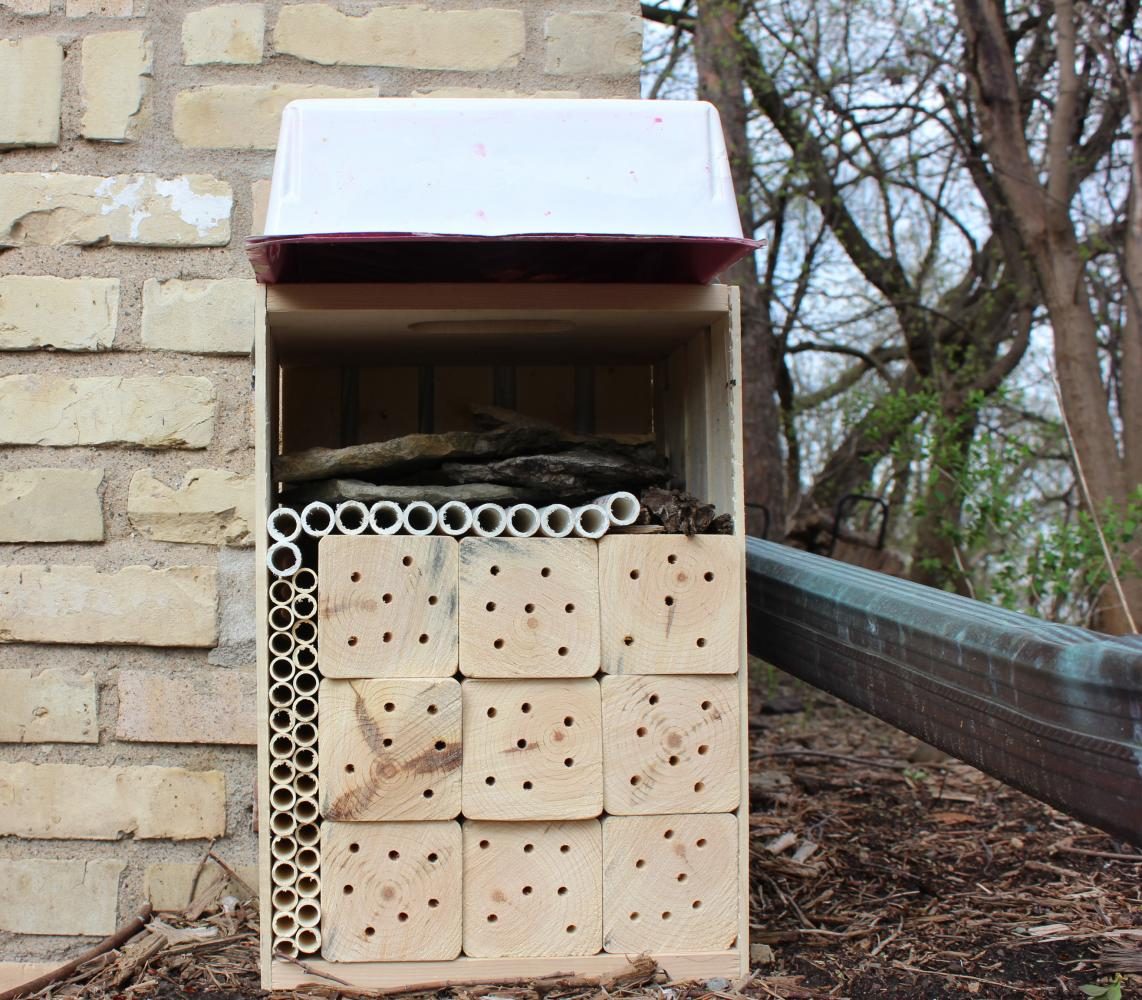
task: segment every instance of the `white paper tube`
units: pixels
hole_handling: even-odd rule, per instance
[[[291,604],[291,609],[296,620],[305,620],[312,619],[317,611],[317,605],[312,595],[304,594],[295,597]]]
[[[317,637],[317,626],[313,621],[309,620],[296,621],[291,629],[291,633],[296,643],[300,645],[312,645]]]
[[[540,523],[539,532],[543,537],[562,538],[570,535],[574,527],[574,516],[572,510],[564,504],[553,504],[543,508],[540,512]]]
[[[299,946],[292,936],[280,936],[274,938],[273,947],[273,953],[284,958],[293,959],[297,958],[299,951]]]
[[[296,819],[290,812],[276,812],[272,814],[270,824],[271,831],[277,836],[282,837],[292,837],[297,829],[297,824]]]
[[[276,734],[271,738],[270,745],[271,756],[277,759],[284,759],[292,757],[296,748],[293,738],[288,734]]]
[[[295,865],[289,861],[278,861],[272,866],[271,875],[274,884],[280,886],[292,886],[297,880],[297,870]]]
[[[369,508],[359,501],[349,500],[337,505],[335,516],[337,528],[346,535],[356,535],[364,533],[369,528]]]
[[[315,823],[307,823],[298,827],[296,833],[296,838],[300,846],[312,847],[319,843],[320,839],[320,829]]]
[[[402,526],[409,534],[421,536],[432,534],[437,525],[437,512],[431,505],[423,501],[414,501],[405,507],[402,517]]]
[[[277,836],[271,843],[271,853],[275,860],[286,861],[291,861],[297,852],[297,843],[292,837],[284,836]],[[294,899],[293,903],[281,906],[275,899],[274,906],[279,909],[290,909],[296,902],[296,893],[293,893]]]
[[[588,504],[574,509],[574,534],[578,537],[593,539],[601,538],[606,532],[609,525],[609,521],[606,511],[600,506],[593,504]]]
[[[634,494],[627,491],[619,491],[598,498],[594,503],[606,511],[610,524],[622,527],[632,525],[638,519],[641,508],[640,501]]]
[[[268,696],[270,703],[276,708],[288,708],[294,699],[294,689],[289,683],[277,683],[269,688]],[[277,731],[284,732],[289,730],[279,730]]]
[[[403,521],[403,513],[400,505],[392,501],[383,500],[373,504],[369,512],[369,523],[373,531],[380,535],[394,534],[400,531]]]
[[[320,867],[320,856],[317,850],[312,847],[304,847],[299,849],[293,862],[298,866],[299,873],[310,873],[317,872]]]
[[[294,688],[299,696],[307,697],[315,694],[318,690],[320,681],[315,671],[300,671],[293,677]]]
[[[473,509],[473,531],[477,536],[487,538],[496,537],[504,533],[507,525],[507,516],[505,511],[501,506],[487,502]]]
[[[439,507],[437,529],[439,533],[454,537],[459,537],[468,533],[472,529],[473,517],[472,512],[467,505],[459,501],[449,501]]]
[[[530,537],[536,534],[539,528],[539,512],[535,507],[529,504],[515,504],[506,511],[507,521],[506,533],[510,536],[523,538]]]
[[[315,954],[320,950],[322,939],[319,929],[315,927],[306,927],[299,930],[296,936],[296,947],[298,952],[302,954]]]
[[[275,910],[289,911],[295,909],[299,898],[295,889],[287,886],[275,887],[272,896],[272,904]]]
[[[308,928],[316,926],[320,923],[321,913],[319,905],[316,902],[309,901],[299,903],[296,912],[296,917],[299,927]]]
[[[294,782],[296,775],[296,770],[292,762],[286,758],[272,761],[269,771],[272,783],[284,784]]]
[[[317,572],[307,567],[298,570],[294,575],[293,584],[298,593],[311,593],[316,590],[318,583]]]
[[[296,795],[291,785],[285,784],[281,784],[272,788],[270,796],[271,805],[275,810],[286,811],[292,810],[297,800]]]
[[[299,823],[310,823],[314,822],[318,819],[320,812],[316,798],[305,798],[298,798],[293,807],[293,812]]]
[[[318,765],[318,761],[317,754],[310,748],[303,748],[298,750],[293,756],[293,762],[295,767],[299,773],[310,773],[315,771]]]
[[[296,726],[293,733],[294,739],[297,746],[303,748],[311,747],[317,743],[318,735],[317,727],[310,723],[301,723]]]
[[[284,683],[291,681],[295,675],[296,667],[292,659],[288,657],[280,656],[282,657],[276,657],[270,662],[269,669],[270,676],[274,681]]]
[[[300,722],[311,722],[317,717],[318,711],[318,704],[313,698],[307,697],[298,698],[294,703],[293,708],[293,713],[296,719]]]
[[[297,927],[296,919],[292,912],[279,912],[274,915],[272,925],[274,934],[280,937],[284,937],[292,935],[296,933]]]
[[[288,604],[293,601],[296,592],[292,582],[286,579],[278,579],[272,582],[269,589],[269,595],[272,602],[276,604]]]
[[[320,880],[316,875],[310,874],[303,874],[298,877],[295,888],[299,897],[304,898],[315,898],[320,894],[321,888],[321,884]]]
[[[292,542],[301,534],[302,522],[297,512],[287,507],[280,507],[270,513],[267,519],[267,532],[275,541],[284,542]]]
[[[275,632],[270,635],[268,644],[271,652],[276,656],[287,656],[291,655],[296,644],[291,632]]]
[[[317,657],[316,650],[311,646],[300,646],[293,651],[292,658],[295,665],[299,670],[303,671],[312,669],[317,664]]]
[[[269,723],[272,731],[276,733],[286,733],[290,732],[295,723],[294,713],[286,708],[277,708],[270,715]]]
[[[297,546],[290,542],[277,541],[268,550],[266,559],[267,567],[275,576],[282,577],[294,575],[301,568],[302,562],[301,553]]]
[[[317,795],[318,785],[317,777],[311,773],[302,773],[296,775],[293,781],[293,786],[296,793],[300,799]]]
[[[329,534],[335,526],[335,516],[333,510],[328,504],[318,501],[309,504],[302,510],[300,518],[303,529],[308,536],[319,538]]]

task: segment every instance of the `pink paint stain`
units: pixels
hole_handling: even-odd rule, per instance
[[[485,145],[481,143],[477,143],[474,147],[474,151],[477,157],[482,158],[487,158],[487,151]]]
[[[486,218],[486,214],[484,210],[478,209],[475,213],[476,217],[482,220]]]
[[[663,124],[664,120],[662,117],[657,116],[653,118],[653,124]]]

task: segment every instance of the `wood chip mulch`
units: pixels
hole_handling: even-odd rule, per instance
[[[754,714],[751,718],[751,975],[737,982],[668,983],[652,963],[636,963],[623,975],[602,981],[538,980],[419,992],[464,1000],[595,1000],[651,996],[661,1000],[847,998],[1082,998],[1117,981],[1123,998],[1142,997],[1142,852],[1069,818],[815,690],[754,662]],[[195,903],[187,912],[158,914],[124,946],[88,963],[66,980],[32,994],[44,1000],[296,1000],[362,996],[342,989],[267,994],[257,989],[257,915],[252,901],[228,897]]]

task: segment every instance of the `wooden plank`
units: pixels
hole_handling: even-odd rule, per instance
[[[460,542],[460,670],[469,677],[590,677],[598,671],[600,663],[598,569],[598,546],[588,539],[465,539]]]
[[[492,405],[494,390],[492,366],[466,365],[442,365],[435,367],[434,413],[434,428],[436,432],[459,430],[471,430],[475,427],[471,408],[473,404]]]
[[[418,374],[415,368],[398,366],[388,367],[369,366],[361,369],[359,383],[358,438],[360,442],[381,441],[417,432],[418,428]]]
[[[320,691],[320,785],[322,817],[333,821],[422,820],[452,819],[459,815],[461,804],[460,768],[462,759],[460,684],[453,679],[384,679],[378,680],[322,680]]]
[[[326,822],[322,828],[322,955],[331,962],[451,960],[459,955],[462,942],[462,910],[456,903],[462,893],[462,853],[460,824],[452,821],[426,822],[347,824]]]
[[[599,542],[601,616],[603,671],[612,674],[727,674],[739,671],[740,629],[741,539],[732,536],[608,535]]]
[[[281,371],[281,409],[280,432],[282,452],[290,452],[315,447],[337,447],[340,443],[341,415],[341,368],[329,365],[299,365],[283,367]]]
[[[569,431],[575,431],[575,371],[571,365],[526,365],[517,367],[517,409],[523,414],[545,420]]]
[[[358,989],[376,990],[430,984],[433,991],[441,984],[485,984],[508,978],[536,978],[573,975],[586,976],[606,976],[618,974],[629,968],[629,956],[603,953],[594,956],[530,958],[517,957],[490,959],[463,957],[447,962],[335,963],[319,959],[306,961],[306,967],[281,961],[274,962],[269,987],[276,990],[290,990],[313,986],[336,987],[348,982]],[[680,982],[720,977],[733,978],[744,958],[735,949],[721,952],[651,952],[650,957],[656,961],[670,980]]]
[[[598,682],[593,679],[464,680],[462,693],[464,723],[463,812],[466,819],[517,820],[565,820],[597,817],[602,810],[601,708]]]
[[[738,935],[738,909],[739,903],[737,818],[731,814],[608,817],[603,820],[604,893],[604,948],[611,953],[635,954],[657,948],[707,948],[712,951],[733,947]]]
[[[449,677],[457,670],[458,546],[454,539],[441,536],[330,536],[323,537],[319,546],[319,621],[322,673],[327,677]]]
[[[654,390],[651,365],[599,365],[594,368],[595,388],[595,424],[597,432],[605,434],[643,434],[651,432],[654,403]]]
[[[741,777],[739,692],[736,676],[609,676],[602,679],[605,811],[615,815],[703,812],[730,812],[739,806]]]
[[[709,375],[710,333],[706,331],[690,340],[684,347],[685,369],[684,376],[686,490],[702,499],[708,500],[710,496],[711,439],[708,421],[708,401],[710,394]],[[723,446],[720,453],[724,456],[728,450]],[[719,393],[716,398],[723,400],[723,396]]]
[[[602,855],[600,823],[596,820],[563,823],[495,823],[472,821],[464,823],[464,954],[475,958],[595,955],[602,948]]]

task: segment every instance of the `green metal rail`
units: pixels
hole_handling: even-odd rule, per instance
[[[1126,841],[1142,846],[1142,639],[1110,637],[1047,622],[751,537],[747,542],[749,651],[754,655],[975,766],[998,779]]]

